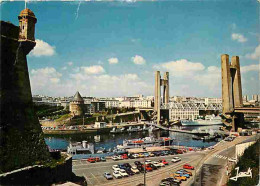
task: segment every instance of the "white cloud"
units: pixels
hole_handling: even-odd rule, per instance
[[[132,62],[138,65],[144,65],[146,62],[144,58],[141,56],[137,55],[131,58]]]
[[[68,62],[67,64],[70,66],[74,65],[73,64],[73,62]]]
[[[85,67],[81,67],[82,70],[87,74],[100,74],[105,72],[104,68],[102,66],[98,65],[94,65],[94,66]]]
[[[163,70],[169,71],[172,76],[184,76],[191,75],[195,72],[204,70],[205,68],[203,64],[198,62],[193,62],[189,61],[186,59],[179,59],[181,60],[166,62],[167,63],[162,63],[158,65],[154,65],[154,69]]]
[[[61,68],[63,69],[61,70],[67,70],[67,67],[65,66]]]
[[[57,85],[60,81],[60,79],[62,76],[62,74],[56,71],[56,69],[52,67],[45,67],[47,68],[36,69],[32,69],[30,74],[30,78],[32,90],[37,90],[35,91],[39,94],[46,92],[46,90],[50,90],[55,91],[52,87],[53,85]]]
[[[109,64],[117,64],[119,60],[117,59],[119,58],[109,58],[108,60]]]
[[[246,73],[252,71],[260,71],[260,64],[251,64],[253,65],[243,66],[241,67],[241,71],[242,73]]]
[[[260,56],[260,45],[258,45],[255,49],[255,51],[254,52],[250,54],[246,54],[246,58],[255,60],[259,60]]]
[[[37,57],[44,56],[53,56],[55,53],[55,46],[52,46],[46,42],[45,42],[42,40],[36,39],[36,44],[35,48],[31,51],[30,55],[33,56]]]
[[[233,41],[234,40],[242,43],[247,41],[247,37],[246,39],[242,34],[236,33],[232,33],[231,37]]]

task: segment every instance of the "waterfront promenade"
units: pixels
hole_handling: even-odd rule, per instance
[[[211,158],[217,158],[216,155],[221,154],[226,154],[226,156],[233,157],[234,153],[232,149],[235,145],[243,142],[256,139],[256,136],[241,136],[230,142],[222,141],[215,145],[214,149],[210,150],[206,150],[197,152],[189,152],[184,154],[178,155],[174,155],[159,157],[153,157],[145,158],[155,161],[159,159],[165,159],[169,162],[174,156],[178,156],[182,158],[182,161],[177,163],[170,163],[170,165],[161,169],[150,172],[146,174],[147,185],[152,186],[158,186],[161,180],[162,179],[167,177],[174,172],[179,169],[186,163],[189,163],[196,168],[193,172],[193,176],[187,181],[182,183],[181,185],[191,185],[194,181],[197,176],[199,177],[201,168],[205,162],[207,163],[213,159]],[[134,161],[144,161],[144,159],[129,159],[119,161],[107,160],[107,162],[102,163],[100,162],[92,164],[89,163],[85,160],[78,160],[73,162],[73,171],[76,175],[85,177],[89,185],[120,185],[133,186],[143,183],[144,174],[140,174],[125,178],[116,180],[116,179],[111,180],[107,181],[102,174],[107,171],[112,173],[112,165],[120,163],[129,163],[133,166]],[[214,177],[218,175],[223,175],[223,169],[219,169],[216,174],[210,176]],[[221,181],[223,182],[223,178],[216,177],[217,182],[216,185]],[[221,166],[225,166],[225,161],[220,161]]]

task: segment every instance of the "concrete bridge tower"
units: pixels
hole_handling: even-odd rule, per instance
[[[168,103],[169,103],[169,72],[165,72],[164,77],[165,78],[161,79],[160,71],[156,71],[155,78],[155,95],[154,106],[154,110],[157,114],[157,124],[159,124],[161,119],[161,102],[165,104]],[[161,101],[161,86],[163,86],[163,98]]]
[[[236,128],[235,123],[239,123],[243,122],[244,119],[243,114],[234,114],[234,110],[239,107],[243,107],[242,96],[242,92],[241,77],[240,68],[239,57],[237,56],[233,56],[231,60],[231,64],[229,61],[229,55],[225,54],[224,53],[221,57],[221,61],[222,81],[222,98],[223,114],[226,118],[231,119],[232,119],[232,128],[234,129]]]

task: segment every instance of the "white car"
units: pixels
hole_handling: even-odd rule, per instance
[[[114,170],[113,175],[116,179],[122,178],[122,177],[119,171],[115,171]]]
[[[139,155],[137,154],[133,154],[134,159],[135,158],[139,158]]]
[[[114,156],[113,155],[112,160],[116,161],[119,160],[118,157],[119,156]]]
[[[135,173],[136,174],[140,173],[140,172],[137,168],[136,166],[132,166],[131,171]]]
[[[156,155],[152,154],[154,153],[148,152],[150,157],[154,157]]]
[[[161,164],[157,162],[152,162],[152,163],[155,167],[160,168],[161,166]]]
[[[145,164],[149,164],[153,162],[151,160],[147,160],[146,159]]]
[[[151,163],[156,164],[160,166],[161,167],[165,167],[165,164],[164,164],[160,162],[155,161]]]
[[[119,173],[122,177],[128,177],[129,176],[126,172],[125,170],[121,169],[120,168]]]
[[[114,171],[119,171],[120,169],[118,165],[113,165],[112,168]]]
[[[173,157],[171,161],[174,163],[181,161],[181,158],[179,157]]]

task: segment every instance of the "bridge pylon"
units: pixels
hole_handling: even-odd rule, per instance
[[[233,130],[237,130],[237,126],[242,123],[244,122],[244,114],[242,113],[237,113],[235,112],[235,108],[243,107],[242,92],[241,75],[240,70],[240,66],[239,57],[237,56],[233,56],[231,60],[231,64],[229,61],[229,55],[225,54],[221,55],[221,61],[222,83],[222,97],[223,115],[228,119],[232,119],[232,124],[231,122],[232,128]]]

